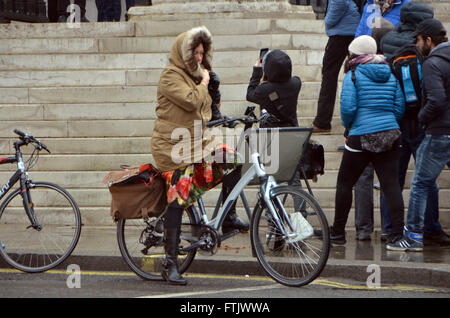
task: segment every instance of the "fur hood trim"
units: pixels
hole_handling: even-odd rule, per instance
[[[212,36],[209,30],[204,26],[200,26],[190,29],[190,30],[179,35],[172,48],[171,54],[169,59],[171,63],[185,70],[189,74],[195,78],[201,78],[201,72],[203,68],[211,71],[212,53],[213,48],[212,43]],[[204,50],[204,55],[202,65],[201,65],[195,60],[194,51],[199,44],[203,44]]]

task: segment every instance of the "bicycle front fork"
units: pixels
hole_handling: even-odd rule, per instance
[[[34,209],[34,204],[31,198],[30,190],[31,184],[32,186],[32,181],[28,179],[25,178],[27,177],[22,177],[21,180],[21,194],[22,198],[23,206],[26,212],[28,218],[31,224],[31,225],[27,226],[27,229],[32,228],[38,231],[40,231],[42,228],[36,217]]]
[[[295,230],[286,211],[283,202],[276,196],[273,201],[271,195],[271,190],[278,185],[273,177],[274,176],[268,176],[267,182],[262,187],[261,192],[263,196],[264,201],[272,216],[275,224],[281,233],[284,238],[289,236],[284,227],[282,223],[282,219],[286,222],[290,229],[291,234]],[[276,203],[276,207],[274,206],[274,202]]]

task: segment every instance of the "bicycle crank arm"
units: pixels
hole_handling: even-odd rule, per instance
[[[202,247],[207,246],[207,242],[204,240],[200,241],[198,241],[195,243],[185,248],[180,249],[180,252],[185,252],[189,251],[193,249],[201,248]]]

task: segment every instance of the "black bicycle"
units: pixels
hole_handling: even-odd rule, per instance
[[[17,163],[17,170],[5,185],[0,189],[0,201],[12,188],[13,192],[0,204],[0,254],[6,262],[15,268],[25,272],[33,273],[42,272],[54,268],[68,258],[76,246],[80,236],[81,228],[81,215],[76,202],[66,190],[55,184],[47,182],[34,182],[30,179],[27,171],[38,161],[40,151],[45,150],[50,153],[49,149],[41,142],[32,136],[15,129],[14,133],[18,135],[20,141],[14,142],[15,156],[0,158],[0,164],[8,164]],[[20,148],[31,144],[34,148],[29,159],[25,162]],[[19,184],[14,190],[15,183]]]

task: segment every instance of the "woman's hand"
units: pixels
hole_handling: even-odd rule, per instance
[[[257,67],[262,67],[261,59],[259,56],[254,66]]]
[[[202,69],[201,75],[202,77],[201,84],[205,85],[207,88],[209,83],[210,78],[209,71],[205,69]]]

